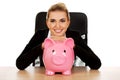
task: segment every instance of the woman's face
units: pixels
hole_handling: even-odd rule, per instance
[[[60,37],[65,36],[65,33],[70,23],[70,21],[67,16],[66,12],[62,11],[52,11],[49,13],[49,17],[46,22],[49,29],[51,33],[51,36],[55,36],[59,37],[60,35]]]

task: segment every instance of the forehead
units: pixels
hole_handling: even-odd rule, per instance
[[[51,11],[49,14],[49,19],[56,19],[67,18],[67,15],[65,11]]]

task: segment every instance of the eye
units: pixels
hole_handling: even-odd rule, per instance
[[[64,53],[66,53],[66,50],[64,50]]]
[[[61,19],[60,22],[65,22],[65,19]]]
[[[66,56],[66,50],[64,50],[63,53],[64,56]]]
[[[52,53],[56,52],[54,51],[56,50],[52,50]]]
[[[52,50],[52,54],[55,55],[56,54],[55,50]]]
[[[50,22],[55,22],[55,19],[51,19]]]

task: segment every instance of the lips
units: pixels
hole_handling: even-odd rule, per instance
[[[57,33],[63,32],[62,31],[62,29],[58,30],[53,30]]]

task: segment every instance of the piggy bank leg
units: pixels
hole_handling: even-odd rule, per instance
[[[55,73],[55,72],[48,70],[46,70],[46,75],[54,75]]]
[[[67,70],[67,71],[61,73],[64,75],[71,75],[71,70]]]

